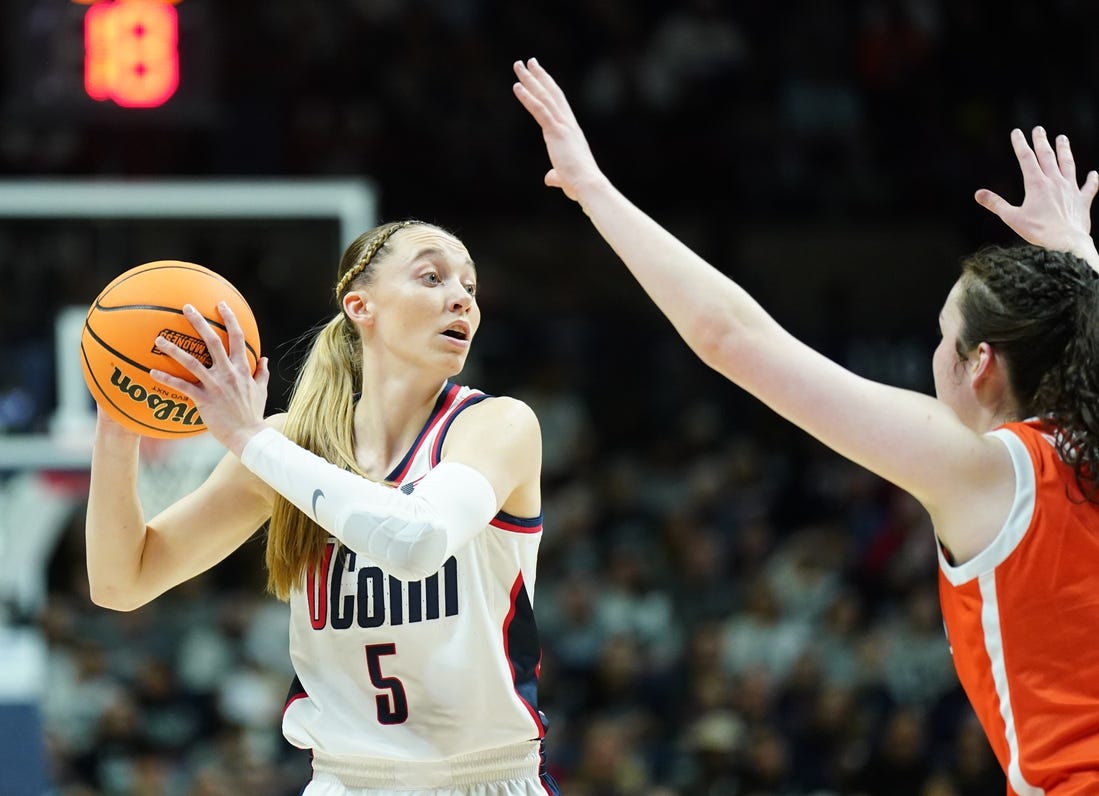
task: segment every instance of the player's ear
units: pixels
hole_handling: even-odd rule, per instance
[[[342,305],[345,313],[352,322],[358,324],[367,324],[373,322],[374,312],[374,306],[362,291],[351,290],[342,298]]]
[[[991,380],[1004,379],[1003,363],[994,347],[985,342],[981,342],[975,350],[974,355],[970,357],[970,377],[974,389],[981,389],[989,384]]]

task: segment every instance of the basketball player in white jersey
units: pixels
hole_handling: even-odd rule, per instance
[[[330,796],[394,792],[492,796],[557,793],[557,787],[545,769],[542,742],[547,724],[536,703],[540,647],[532,609],[542,523],[540,489],[541,437],[537,419],[526,404],[450,382],[462,369],[480,322],[476,268],[461,240],[431,224],[407,221],[382,225],[350,244],[341,261],[336,291],[339,312],[317,335],[286,413],[263,419],[269,373],[265,358],[251,374],[239,325],[227,306],[220,311],[230,339],[227,353],[206,321],[188,305],[183,311],[214,355],[210,368],[164,339],[156,344],[195,376],[196,384],[154,370],[154,378],[194,399],[211,434],[229,450],[204,484],[148,521],[135,494],[139,439],[100,413],[93,457],[87,523],[87,559],[92,599],[101,606],[128,611],[218,563],[267,523],[268,589],[291,604],[290,651],[297,675],[284,710],[283,731],[290,743],[312,751],[313,775],[305,796]]]

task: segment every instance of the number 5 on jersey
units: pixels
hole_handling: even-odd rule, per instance
[[[398,678],[383,675],[381,665],[381,657],[396,654],[395,643],[365,645],[365,649],[370,680],[374,687],[383,692],[376,695],[377,714],[379,723],[383,725],[401,724],[408,719],[408,704],[404,686]]]

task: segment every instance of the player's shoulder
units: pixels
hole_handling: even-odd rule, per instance
[[[536,414],[530,406],[523,400],[508,395],[490,395],[470,406],[459,415],[459,420],[465,423],[477,425],[483,424],[504,425],[516,430],[526,430],[537,431],[539,426]]]
[[[537,419],[533,410],[524,400],[512,396],[504,395],[489,395],[466,411],[479,411],[486,414],[501,416],[520,418],[526,417],[532,420]]]

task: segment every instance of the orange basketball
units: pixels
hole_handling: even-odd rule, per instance
[[[245,336],[249,361],[254,373],[260,354],[259,333],[255,318],[245,299],[229,281],[206,267],[192,263],[168,260],[146,263],[126,271],[110,282],[90,306],[81,337],[81,356],[84,378],[96,402],[117,422],[144,436],[167,439],[195,436],[207,430],[192,401],[151,378],[149,369],[158,369],[193,381],[193,377],[155,345],[155,338],[160,334],[208,365],[211,361],[208,349],[181,311],[184,304],[190,303],[205,317],[227,348],[229,339],[216,304],[225,300],[239,321]]]

